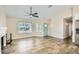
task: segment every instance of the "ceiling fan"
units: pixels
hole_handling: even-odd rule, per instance
[[[32,10],[33,12],[32,7],[30,7],[30,12],[28,13],[29,12],[25,12],[26,15],[25,16],[35,17],[39,17],[37,12],[33,13]]]
[[[48,5],[48,8],[52,7],[52,5]]]

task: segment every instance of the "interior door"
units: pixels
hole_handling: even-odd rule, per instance
[[[44,29],[44,36],[48,36],[48,24],[46,23],[45,22],[43,27]]]

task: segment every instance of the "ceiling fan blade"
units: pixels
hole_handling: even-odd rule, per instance
[[[33,17],[40,17],[36,14],[32,14]]]
[[[36,17],[40,17],[38,16],[33,16]]]
[[[52,5],[48,5],[48,8],[52,7]]]
[[[34,17],[38,17],[40,16],[31,15]]]
[[[34,13],[34,15],[37,15],[39,13]]]
[[[37,16],[38,14],[39,13],[36,13],[32,14],[32,16]]]

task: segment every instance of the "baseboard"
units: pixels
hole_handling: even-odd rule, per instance
[[[49,36],[51,37],[59,39],[65,39],[63,37],[53,36]]]
[[[49,36],[32,36],[20,38],[12,39],[15,40],[22,39],[26,39],[34,37],[34,38],[43,37],[49,37],[59,39],[64,39],[62,38],[51,36],[47,35]]]
[[[36,38],[41,37],[52,37],[50,36],[29,36],[29,37],[17,38],[12,40],[24,39],[32,38],[32,37]]]
[[[27,39],[35,36],[29,36],[29,37],[17,38],[15,39],[14,37],[13,40],[23,39],[27,38]]]

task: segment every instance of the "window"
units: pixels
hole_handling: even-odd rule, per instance
[[[36,32],[42,32],[42,25],[40,23],[36,23]]]
[[[32,27],[31,23],[21,22],[19,23],[18,24],[18,32],[20,33],[24,33],[22,34],[27,33],[32,33]]]

